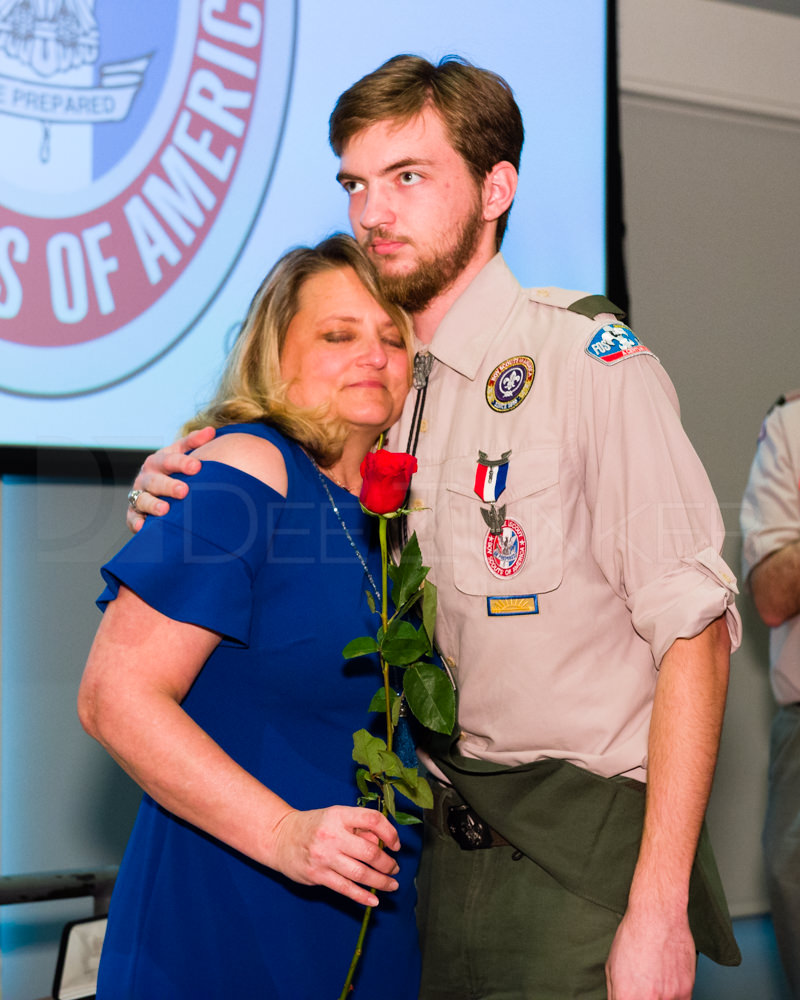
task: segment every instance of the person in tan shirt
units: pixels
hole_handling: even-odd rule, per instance
[[[732,647],[740,641],[734,577],[719,555],[724,531],[710,484],[681,427],[674,390],[655,358],[603,298],[554,289],[522,290],[498,252],[514,195],[523,133],[520,113],[505,80],[452,57],[435,66],[417,57],[399,55],[342,94],[331,117],[331,137],[354,234],[367,249],[391,298],[411,312],[419,349],[413,389],[390,444],[416,450],[420,468],[412,483],[411,506],[431,508],[409,519],[440,592],[437,638],[459,694],[458,732],[444,745],[427,747],[431,771],[439,778],[418,885],[423,965],[422,998],[586,998],[684,1000],[692,995],[697,949],[731,965],[739,961],[719,883],[701,831],[717,755]],[[183,452],[206,438],[201,435],[166,448],[146,462],[132,490],[131,527],[183,491],[164,475],[198,468]],[[710,896],[719,921],[703,921]]]
[[[800,998],[800,854],[796,835],[800,796],[800,389],[778,400],[763,422],[742,505],[741,520],[743,539],[742,573],[761,617],[770,628],[770,679],[778,710],[772,724],[767,808],[763,836],[763,844],[772,917],[781,958],[795,996]]]

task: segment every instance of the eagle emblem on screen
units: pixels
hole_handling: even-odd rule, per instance
[[[120,5],[119,0],[0,0],[0,269],[0,392],[37,397],[68,397],[95,392],[128,379],[162,357],[186,335],[210,305],[242,251],[266,195],[279,148],[293,69],[295,2],[271,5],[267,19],[265,2],[227,5],[186,0],[144,0]]]

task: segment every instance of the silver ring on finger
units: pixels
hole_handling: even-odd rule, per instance
[[[128,492],[127,499],[128,505],[131,510],[137,513],[142,513],[137,507],[138,498],[145,491],[136,489],[132,489]]]

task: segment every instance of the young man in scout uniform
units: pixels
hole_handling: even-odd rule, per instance
[[[800,854],[796,833],[800,810],[800,390],[781,397],[769,412],[763,424],[742,505],[741,520],[743,539],[742,571],[759,614],[770,629],[770,678],[778,710],[772,723],[768,801],[763,836],[767,884],[778,947],[794,996],[800,997],[800,889],[798,885]]]
[[[390,446],[415,449],[420,467],[412,485],[411,506],[430,508],[411,520],[439,591],[438,641],[459,693],[458,735],[431,750],[430,770],[439,778],[419,880],[424,999],[594,997],[673,1000],[691,997],[697,949],[726,964],[739,961],[717,875],[701,830],[718,749],[731,647],[739,638],[734,578],[718,554],[724,531],[709,481],[680,424],[674,390],[657,361],[603,298],[555,289],[522,290],[498,252],[515,191],[523,132],[519,110],[504,80],[453,58],[434,66],[418,57],[400,55],[343,93],[331,117],[330,140],[341,161],[338,179],[349,195],[349,220],[392,296],[412,313],[419,346],[414,386]],[[180,455],[181,441],[140,472],[135,488],[175,496],[160,473],[197,466]],[[140,512],[158,512],[148,493],[133,496]]]

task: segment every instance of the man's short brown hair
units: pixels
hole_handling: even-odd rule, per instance
[[[340,96],[331,115],[329,125],[329,141],[336,155],[340,156],[347,141],[367,127],[389,120],[401,126],[432,106],[441,118],[454,149],[460,154],[478,183],[482,184],[488,172],[500,161],[509,161],[518,171],[524,135],[522,118],[510,87],[502,77],[490,71],[476,67],[461,57],[447,56],[436,65],[421,57],[412,55],[397,55],[355,83]],[[507,223],[509,209],[498,219],[496,244],[499,249]]]

